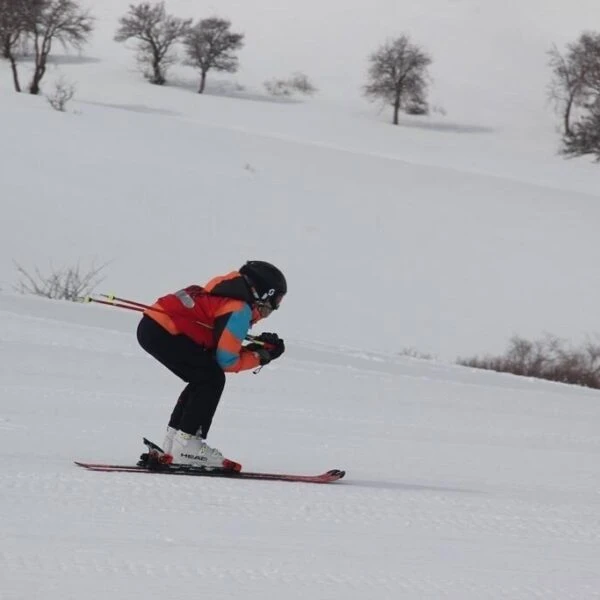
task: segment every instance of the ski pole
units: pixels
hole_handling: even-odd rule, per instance
[[[135,307],[141,308],[145,310],[148,309],[153,309],[153,307],[139,302],[126,299],[107,294],[99,294],[100,296],[109,300],[110,302],[114,303],[115,301],[121,303],[125,303]]]
[[[142,312],[146,309],[132,305],[129,305],[116,302],[102,300],[88,296],[83,299],[83,302],[90,303],[96,303],[115,307],[124,308],[140,312]],[[157,312],[165,312],[159,310]]]
[[[126,304],[121,302],[102,300],[89,296],[83,299],[84,302],[103,304],[104,305],[132,310],[139,312],[143,312],[146,310],[150,310],[165,314],[169,314],[165,311],[157,307],[153,307],[144,305],[139,303],[133,304],[134,303]],[[204,326],[209,327],[208,324]]]
[[[135,301],[129,300],[112,295],[104,294],[99,294],[102,298],[106,298],[108,300],[102,300],[90,296],[84,297],[84,302],[96,303],[114,307],[127,309],[142,312],[149,310],[170,316],[168,312],[158,307],[152,306]],[[251,334],[247,334],[244,339],[253,342],[263,345],[268,345]],[[194,321],[198,324],[209,329],[213,329],[213,327],[200,321]]]

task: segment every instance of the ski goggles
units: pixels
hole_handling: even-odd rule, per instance
[[[255,304],[258,311],[260,315],[264,318],[269,315],[280,307],[284,294],[277,294],[273,296],[268,296],[264,299],[257,300]]]
[[[271,305],[272,305],[274,310],[277,310],[280,306],[284,296],[283,292],[279,294],[277,294],[270,299]]]

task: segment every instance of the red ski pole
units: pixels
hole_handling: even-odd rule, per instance
[[[102,300],[89,296],[84,299],[85,302],[90,302],[121,308],[142,312],[146,310],[150,310],[168,315],[170,314],[161,308],[130,300],[107,294],[100,294],[101,298],[106,298],[106,300]],[[254,335],[249,334],[245,336],[246,340],[265,345],[262,341],[257,339]],[[214,329],[211,326],[200,321],[195,321],[200,325],[209,329]]]
[[[119,303],[123,303],[145,310],[150,309],[154,310],[155,307],[150,306],[139,302],[117,297],[113,295],[104,294],[100,294],[101,297],[106,299],[110,301],[110,303],[115,304],[115,301]]]
[[[96,298],[90,297],[85,297],[84,302],[96,303],[114,307],[123,308],[140,312],[142,312],[145,310],[154,310],[157,312],[162,312],[166,314],[164,311],[155,307],[145,307],[128,304],[124,304],[119,302],[105,300],[101,300]]]

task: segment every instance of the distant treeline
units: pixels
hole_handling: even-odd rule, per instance
[[[198,93],[204,93],[208,72],[215,71],[234,73],[239,69],[238,52],[243,48],[245,34],[232,31],[230,20],[214,16],[197,20],[178,17],[168,13],[164,2],[153,3],[143,2],[137,5],[131,4],[127,13],[121,17],[114,38],[116,42],[136,41],[136,59],[144,76],[154,85],[165,85],[169,67],[178,62],[195,68],[199,74]],[[9,62],[15,91],[22,92],[19,69],[20,62],[26,58],[33,64],[33,71],[26,89],[32,94],[40,94],[48,59],[56,45],[80,49],[87,43],[94,28],[94,17],[76,0],[0,0],[0,55]],[[561,121],[561,153],[566,156],[593,155],[600,162],[600,33],[584,32],[562,52],[554,45],[548,52],[552,77],[548,90],[548,97],[555,102]],[[424,115],[430,112],[427,96],[430,80],[428,69],[432,62],[431,56],[419,45],[412,43],[407,34],[386,41],[367,58],[368,67],[362,92],[367,98],[392,107],[392,124],[399,124],[399,111],[414,115]],[[305,74],[297,72],[286,78],[274,78],[264,82],[265,91],[273,96],[312,95],[318,90]],[[52,105],[61,110],[73,94],[73,88],[62,82]],[[178,46],[183,50],[183,58],[178,58]]]

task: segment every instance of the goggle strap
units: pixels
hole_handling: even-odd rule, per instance
[[[278,308],[283,296],[282,294],[273,294],[271,295],[267,292],[261,297],[246,275],[242,275],[246,281],[252,293],[256,303],[264,304],[268,304],[270,308],[274,310]],[[280,298],[278,302],[276,302],[276,298]]]

